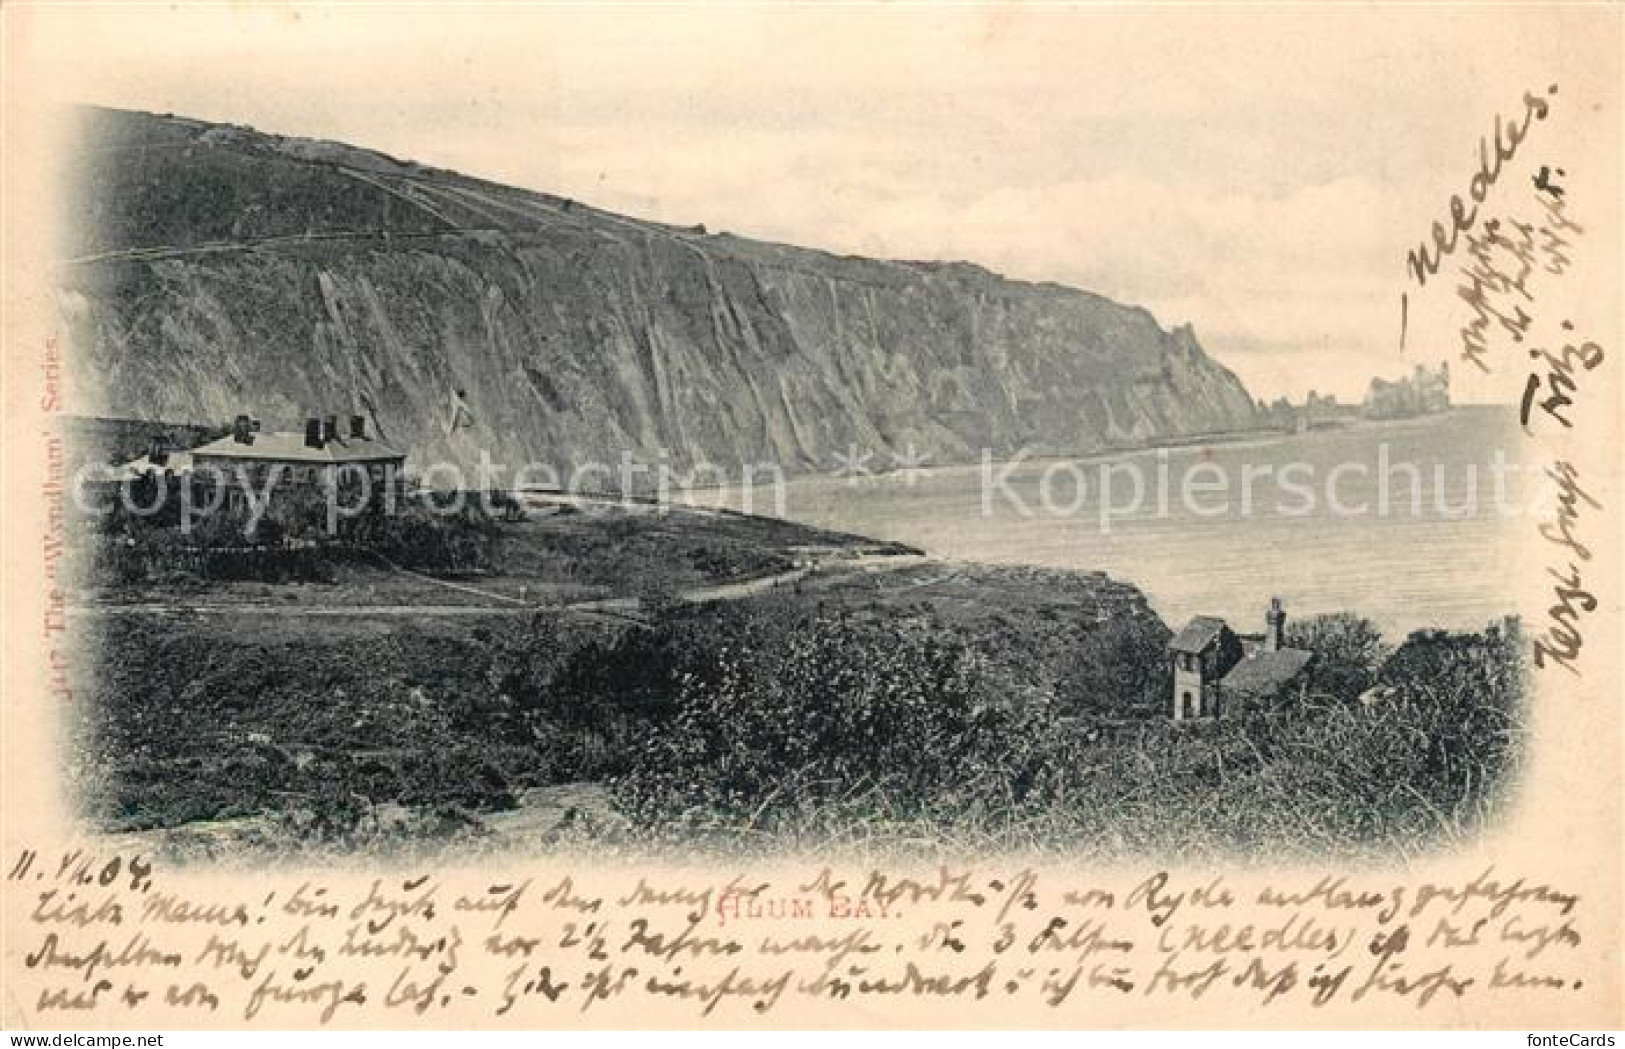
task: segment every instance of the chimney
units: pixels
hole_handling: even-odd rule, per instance
[[[322,439],[324,444],[338,440],[337,415],[327,415],[323,421],[322,432]]]
[[[232,434],[234,442],[240,444],[252,444],[253,422],[247,414],[238,414],[234,420]]]
[[[304,446],[312,448],[321,448],[323,445],[321,420],[314,417],[306,419]]]
[[[353,439],[362,440],[366,439],[365,416],[358,414],[352,414],[350,417],[350,437]]]
[[[150,463],[157,466],[163,466],[168,462],[169,450],[163,439],[155,437],[149,443],[147,457]]]
[[[1264,643],[1264,652],[1277,652],[1283,648],[1284,640],[1284,624],[1286,616],[1278,597],[1273,597],[1265,617],[1267,626]]]

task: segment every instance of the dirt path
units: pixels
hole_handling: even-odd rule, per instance
[[[396,570],[448,588],[504,602],[500,604],[462,605],[436,604],[281,604],[265,602],[231,602],[208,604],[177,602],[97,603],[70,605],[69,616],[101,616],[191,613],[202,615],[250,614],[288,616],[386,616],[435,617],[552,614],[604,615],[622,619],[637,619],[642,605],[637,597],[622,596],[555,604],[532,604],[508,596],[398,568]],[[682,591],[676,597],[687,604],[739,600],[803,580],[816,572],[831,575],[831,566],[797,568],[773,574]],[[900,555],[870,558],[857,557],[838,566],[850,573],[893,570],[924,563],[924,558]],[[912,586],[938,581],[934,578]]]
[[[379,561],[395,573],[409,576],[442,587],[528,608],[536,607],[522,599],[450,581],[402,567],[381,554],[375,554]]]
[[[365,240],[377,241],[420,240],[460,236],[480,232],[495,233],[503,230],[472,227],[453,227],[443,230],[419,231],[347,230],[261,236],[225,242],[212,242],[185,246],[161,245],[119,249],[57,260],[52,264],[61,267],[80,266],[112,261],[150,261],[190,256],[244,252],[328,241]]]

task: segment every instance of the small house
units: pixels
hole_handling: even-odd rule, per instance
[[[1268,707],[1295,694],[1303,696],[1314,654],[1307,650],[1288,647],[1284,642],[1285,611],[1277,597],[1265,613],[1266,629],[1264,635],[1238,636],[1220,617],[1196,616],[1168,645],[1174,670],[1170,715],[1175,720],[1218,717],[1223,711],[1246,707]]]
[[[1210,616],[1196,616],[1170,643],[1174,675],[1172,716],[1175,720],[1217,716],[1219,712],[1218,682],[1241,658],[1243,654],[1241,641],[1222,619]]]

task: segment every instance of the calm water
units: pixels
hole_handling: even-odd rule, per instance
[[[1291,615],[1352,609],[1396,636],[1423,626],[1474,628],[1513,609],[1505,585],[1531,527],[1526,506],[1540,488],[1518,467],[1521,435],[1511,409],[1474,407],[1421,419],[1214,445],[1061,461],[1029,459],[1007,474],[1003,465],[937,468],[913,475],[799,478],[788,484],[783,516],[809,524],[906,542],[948,559],[1104,570],[1144,589],[1159,613],[1175,627],[1197,612],[1221,615],[1245,629],[1260,628],[1269,596],[1282,596]],[[739,507],[743,493],[725,490],[690,493],[693,503]],[[1110,467],[1110,512],[1102,522],[1101,467]],[[1500,471],[1506,498],[1499,509],[1495,481],[1498,449],[1509,467]],[[753,510],[771,513],[771,499],[758,489]],[[1250,498],[1243,500],[1244,470],[1252,475]],[[1132,471],[1142,488],[1137,509]],[[1003,487],[986,484],[990,473]]]

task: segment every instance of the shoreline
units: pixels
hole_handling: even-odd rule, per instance
[[[1301,432],[1262,428],[1176,436],[1170,439],[1075,453],[1047,452],[1020,458],[995,458],[985,462],[949,462],[920,466],[919,473],[924,476],[942,476],[956,471],[979,470],[986,466],[1001,467],[1013,464],[1046,464],[1060,462],[1091,464],[1115,457],[1141,455],[1149,452],[1186,450],[1216,445],[1232,446],[1250,444],[1262,447],[1319,434],[1396,426],[1449,417],[1466,411],[1515,410],[1515,404],[1476,404],[1454,405],[1446,411],[1386,419],[1354,418]],[[910,472],[904,469],[890,469],[861,475],[849,476],[830,471],[786,473],[783,480],[786,486],[815,481],[830,481],[854,483],[903,478]],[[742,485],[733,484],[673,487],[672,495],[743,491]],[[635,501],[658,502],[653,496],[634,495],[626,497]],[[772,484],[763,484],[761,490],[771,490]]]

